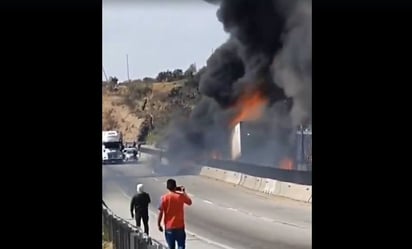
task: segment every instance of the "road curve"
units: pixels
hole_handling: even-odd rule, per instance
[[[154,173],[152,168],[144,163],[139,164],[117,165],[103,165],[103,197],[117,214],[125,218],[129,218],[129,203],[131,196],[135,193],[136,183],[144,183],[146,191],[150,194],[152,199],[151,210],[151,236],[156,239],[163,240],[163,236],[155,228],[155,214],[161,195],[165,193],[165,179],[172,177],[176,179],[177,183],[185,186],[193,201],[193,205],[185,209],[186,222],[187,230],[195,235],[188,236],[187,248],[202,248],[206,249],[213,248],[240,249],[274,249],[311,248],[311,205],[280,198],[267,198],[263,195],[211,179],[193,175],[181,176],[158,176]]]

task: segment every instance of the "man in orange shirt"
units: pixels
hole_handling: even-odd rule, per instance
[[[185,249],[185,244],[186,238],[184,216],[184,204],[191,205],[192,201],[186,193],[184,186],[177,187],[175,179],[168,179],[166,185],[169,192],[161,197],[161,202],[159,206],[158,227],[161,232],[163,232],[163,228],[161,225],[162,218],[164,217],[165,234],[165,238],[168,245],[169,249],[175,249],[175,244],[177,241],[178,249]]]

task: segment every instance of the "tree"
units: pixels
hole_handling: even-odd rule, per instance
[[[165,77],[165,72],[159,72],[156,78],[156,80],[160,82],[164,81],[166,76]]]
[[[183,71],[180,69],[175,69],[173,72],[172,80],[181,80],[183,77]]]
[[[196,74],[197,70],[196,66],[195,64],[191,64],[188,69],[184,72],[184,77],[186,78],[190,78],[194,76]]]
[[[169,70],[165,72],[165,81],[169,82],[173,80],[173,73]]]
[[[144,77],[146,78],[143,78],[143,82],[146,83],[152,83],[156,82],[156,80],[152,78],[148,77]]]
[[[109,79],[109,84],[116,85],[118,84],[118,79],[119,78],[110,76]]]
[[[200,81],[201,76],[206,72],[206,67],[202,67],[198,72],[191,77],[188,78],[186,82],[186,86],[187,84],[188,86],[198,88]]]

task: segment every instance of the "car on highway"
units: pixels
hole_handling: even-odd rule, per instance
[[[140,154],[136,147],[132,147],[130,148],[125,148],[123,151],[124,156],[124,160],[125,162],[132,161],[138,161],[140,156]]]

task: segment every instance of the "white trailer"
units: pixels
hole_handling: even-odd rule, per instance
[[[123,155],[122,151],[123,147],[123,141],[121,132],[115,131],[103,131],[102,134],[102,157],[103,163],[119,163],[123,162]]]

